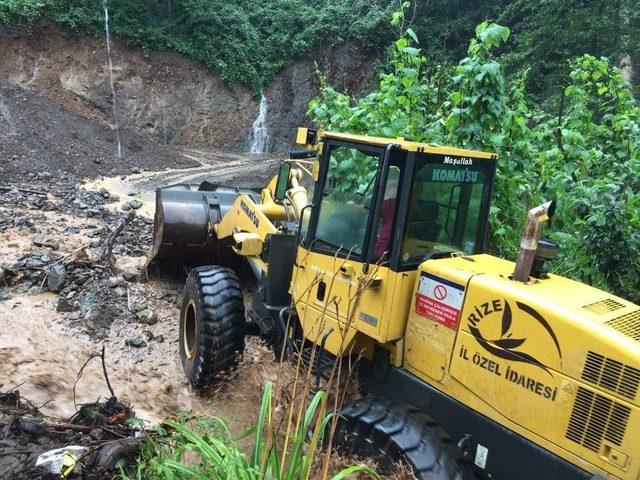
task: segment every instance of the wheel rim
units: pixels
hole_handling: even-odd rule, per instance
[[[193,356],[195,347],[196,329],[196,318],[195,305],[193,301],[190,301],[187,306],[184,312],[182,322],[183,320],[183,345],[186,358],[190,360]]]

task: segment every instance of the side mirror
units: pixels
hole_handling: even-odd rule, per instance
[[[288,188],[290,172],[291,172],[291,164],[288,162],[284,162],[280,164],[279,172],[276,187],[274,194],[276,201],[281,202],[286,198],[286,193]]]
[[[305,241],[308,230],[309,225],[309,221],[310,215],[304,216],[308,209],[310,212],[314,204],[309,204],[302,208],[299,221],[297,234],[298,240],[298,245],[305,245]]]

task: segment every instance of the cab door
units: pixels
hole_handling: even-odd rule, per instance
[[[389,278],[395,279],[386,266],[392,242],[391,235],[396,210],[400,170],[391,168],[384,160],[390,157],[384,149],[357,144],[330,141],[325,144],[320,166],[320,180],[316,186],[308,233],[297,253],[297,268],[294,275],[292,292],[306,339],[323,344],[333,355],[351,347],[357,331],[377,339],[381,334],[382,317],[389,292],[394,287],[389,284]]]

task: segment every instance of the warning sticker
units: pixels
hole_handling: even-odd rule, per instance
[[[425,272],[422,272],[415,306],[417,313],[441,323],[450,328],[457,328],[464,297],[464,287],[452,282]]]

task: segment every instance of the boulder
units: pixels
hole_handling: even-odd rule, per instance
[[[54,264],[49,267],[47,273],[47,284],[50,290],[54,292],[59,292],[63,287],[64,283],[66,279],[66,271],[63,265],[59,264]]]

